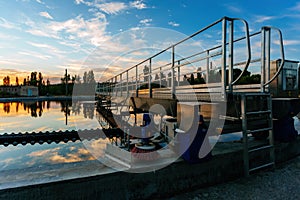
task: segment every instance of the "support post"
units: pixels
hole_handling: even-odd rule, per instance
[[[126,72],[126,86],[127,94],[127,98],[129,95],[129,78],[128,69]]]
[[[136,70],[136,97],[138,97],[138,66],[135,66]]]
[[[122,74],[120,74],[120,95],[122,98],[123,94],[123,81]]]
[[[174,78],[175,72],[174,73],[175,61],[175,47],[173,44],[172,49],[172,58],[171,73],[171,95],[172,99],[175,99],[176,98],[175,93],[175,82]]]
[[[178,83],[177,86],[180,86],[180,78],[181,74],[180,73],[180,61],[178,61],[177,74],[177,79]]]
[[[221,68],[222,66],[221,73],[221,85],[222,89],[221,94],[221,98],[224,100],[226,100],[226,50],[227,32],[227,18],[223,18],[222,25],[222,55]]]
[[[249,175],[249,160],[248,143],[248,132],[247,123],[247,119],[246,110],[247,112],[246,103],[246,98],[248,98],[244,95],[242,95],[241,98],[241,112],[242,122],[243,140],[244,149],[243,151],[244,169],[244,174],[247,178]]]
[[[266,55],[266,63],[265,65],[266,69],[265,74],[266,72],[266,82],[270,80],[270,53],[271,43],[270,45],[271,41],[271,29],[269,28],[267,28],[266,33],[266,52],[265,57]],[[269,84],[265,86],[265,92],[269,92]]]
[[[233,91],[233,87],[232,82],[234,81],[233,78],[233,47],[234,43],[233,42],[234,38],[233,33],[234,35],[234,21],[232,20],[230,20],[229,25],[229,59],[228,63],[229,61],[229,66],[228,79],[229,91],[231,92]]]
[[[266,36],[265,27],[263,27],[261,31],[261,66],[262,64],[261,69],[261,92],[265,92],[265,88],[264,83],[266,82],[265,71],[266,57],[265,52],[266,54],[265,50],[266,48],[265,44],[266,46]]]
[[[209,82],[209,78],[210,68],[209,70],[210,66],[209,67],[210,63],[210,59],[209,50],[205,51],[207,52],[206,63],[206,84],[210,83]]]
[[[152,84],[151,86],[152,79],[151,81],[152,77],[151,75],[152,73],[152,60],[150,57],[149,62],[149,66],[148,81],[149,94],[149,98],[152,98]]]

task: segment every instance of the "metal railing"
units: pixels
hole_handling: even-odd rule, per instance
[[[279,29],[272,27],[263,27],[260,31],[250,35],[248,24],[244,19],[224,17],[218,20],[195,33],[129,68],[117,75],[107,80],[100,90],[102,94],[118,97],[128,97],[129,95],[137,97],[142,96],[146,96],[150,98],[157,96],[162,97],[163,93],[166,98],[175,98],[180,91],[185,89],[184,82],[188,74],[195,74],[200,75],[203,79],[206,86],[202,88],[216,88],[215,93],[219,94],[219,100],[226,100],[227,92],[234,92],[234,87],[243,75],[248,69],[249,64],[253,62],[261,62],[261,92],[268,92],[268,86],[278,75],[282,69],[284,62],[284,53],[282,35]],[[214,46],[176,60],[176,48],[180,45],[212,28],[217,26],[221,24],[222,34],[220,43]],[[278,70],[274,76],[270,78],[270,58],[271,30],[273,29],[278,32],[281,57],[282,62]],[[251,51],[250,38],[261,34],[261,54],[260,58],[251,60]],[[241,62],[235,61],[235,53],[234,45],[240,41],[244,42],[243,49],[245,53],[245,58],[238,58],[244,60]],[[159,66],[154,66],[153,60],[164,53],[170,53],[170,60]],[[244,36],[235,39],[234,34],[235,34],[234,25],[235,21],[240,21],[243,25],[244,30],[243,32]],[[190,66],[197,62],[205,62],[205,67],[199,71],[194,71],[183,70],[184,67]],[[243,70],[234,81],[233,70],[236,65],[242,66]],[[213,69],[212,61],[218,60],[220,64]],[[209,75],[219,70],[217,79]],[[143,70],[140,69],[144,66]]]

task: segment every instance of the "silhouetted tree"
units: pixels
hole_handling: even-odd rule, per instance
[[[9,86],[10,84],[10,78],[11,77],[7,76],[3,78],[3,85],[5,86]]]
[[[30,85],[35,86],[37,86],[37,72],[31,72],[30,83]]]
[[[20,78],[16,77],[16,86],[19,86],[19,79]]]
[[[84,72],[83,79],[83,83],[88,84],[94,84],[96,83],[93,70],[86,72]]]

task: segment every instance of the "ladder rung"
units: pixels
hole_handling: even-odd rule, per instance
[[[249,172],[255,171],[260,169],[265,168],[276,164],[273,162],[271,162],[266,164],[253,168],[249,169]]]
[[[271,110],[268,110],[264,111],[256,111],[250,112],[246,112],[246,115],[250,115],[259,114],[270,114],[271,112]]]
[[[267,149],[275,147],[272,145],[265,145],[267,146],[262,146],[257,148],[251,149],[248,151],[250,153],[258,151]]]
[[[259,132],[268,131],[272,130],[272,127],[267,127],[269,128],[265,128],[253,130],[249,130],[248,133],[255,133]]]
[[[270,94],[268,93],[246,93],[243,95],[248,96],[268,96],[269,98]]]

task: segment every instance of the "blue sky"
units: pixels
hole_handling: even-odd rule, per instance
[[[86,64],[91,54],[95,54],[95,49],[101,52],[101,60],[106,60],[106,64],[114,56],[122,54],[122,43],[115,42],[121,39],[115,36],[131,30],[137,30],[147,27],[155,27],[185,35],[189,35],[217,20],[225,16],[242,18],[248,21],[251,31],[258,31],[262,25],[270,25],[280,28],[283,33],[285,47],[286,59],[299,60],[300,34],[300,1],[263,0],[245,1],[240,0],[230,1],[217,0],[213,1],[179,0],[134,0],[130,1],[90,0],[10,0],[0,2],[0,85],[4,76],[9,75],[14,83],[15,76],[24,77],[33,71],[39,71],[43,73],[45,79],[49,78],[52,83],[59,81],[66,67],[72,75],[78,74],[82,75]],[[136,45],[141,39],[138,35],[132,36],[135,32],[129,32],[131,40],[135,40]],[[156,32],[156,36],[163,44],[164,40],[163,34]],[[116,64],[110,75],[121,70]],[[109,48],[109,53],[103,53]],[[128,62],[133,63],[139,59]],[[100,69],[94,71],[101,73]],[[88,66],[93,69],[92,65]]]

